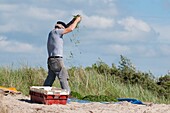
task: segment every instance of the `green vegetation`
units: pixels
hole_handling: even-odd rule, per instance
[[[166,75],[156,78],[151,72],[145,73],[147,72],[142,72],[136,69],[129,59],[123,56],[120,56],[120,61],[118,67],[114,64],[110,67],[105,62],[99,61],[94,64],[90,67],[83,68],[81,67],[73,67],[68,70],[69,71],[70,79],[69,83],[72,91],[71,95],[76,98],[81,99],[93,101],[116,101],[116,98],[135,98],[145,102],[163,103],[170,104],[170,75]],[[16,88],[24,94],[28,96],[30,86],[41,86],[43,83],[48,73],[41,67],[35,68],[25,66],[18,69],[12,69],[12,67],[0,67],[0,86],[12,87]],[[60,87],[59,82],[56,80],[53,86]]]

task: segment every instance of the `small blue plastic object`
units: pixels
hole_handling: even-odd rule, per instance
[[[144,105],[140,100],[129,98],[119,98],[116,100],[120,101],[124,101],[131,102],[133,104],[140,104]]]

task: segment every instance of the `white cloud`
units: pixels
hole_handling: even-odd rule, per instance
[[[22,43],[20,42],[7,40],[7,38],[3,36],[0,36],[0,51],[6,52],[19,53],[26,53],[37,52],[39,50],[40,52],[40,49],[31,45],[27,43]]]
[[[85,1],[83,0],[67,0],[68,2],[73,3],[74,2],[75,3],[79,3]]]
[[[149,32],[151,31],[151,28],[148,24],[141,20],[138,20],[133,17],[128,17],[119,21],[118,22],[119,24],[124,26],[124,27],[127,31],[131,31],[135,29],[140,31]]]
[[[15,20],[16,18],[17,22],[19,20],[23,20],[23,19],[27,20],[31,19],[48,20],[52,20],[57,18],[58,17],[63,17],[66,13],[66,11],[61,10],[57,9],[45,8],[37,7],[25,4],[17,4],[19,5],[13,4],[0,4],[0,10],[3,16],[1,17],[5,19],[6,19],[10,20],[8,19]]]
[[[88,2],[89,3],[89,5],[95,5],[100,2],[102,6],[102,4],[107,4],[107,5],[111,5],[114,2],[118,0],[86,0],[86,2]],[[77,0],[74,0],[74,1],[77,1]],[[83,1],[83,0],[80,0]],[[73,1],[73,0],[72,0]]]
[[[0,4],[0,11],[4,11],[9,12],[14,11],[19,8],[18,7],[18,6],[13,4]]]
[[[66,12],[65,11],[54,9],[56,10],[52,10],[45,8],[30,7],[29,7],[27,11],[26,10],[26,15],[32,18],[34,18],[40,20],[53,20],[57,18],[57,17],[60,18],[65,16],[66,14]]]
[[[0,32],[2,33],[14,31],[27,31],[25,30],[27,29],[23,29],[23,27],[21,28],[20,26],[22,25],[20,25],[16,22],[12,20],[7,23],[3,25],[0,25]],[[28,28],[27,30],[28,31]]]
[[[153,57],[156,57],[159,53],[159,51],[155,48],[151,46],[147,45],[148,46],[144,45],[140,45],[136,44],[137,45],[131,45],[117,44],[114,44],[110,45],[105,45],[105,47],[103,47],[108,49],[106,51],[107,53],[112,55],[113,54],[119,55],[121,54],[131,56],[146,57],[151,57],[149,58]]]
[[[39,30],[45,27],[41,27],[44,26],[48,23],[53,20],[55,20],[58,18],[63,18],[66,14],[67,13],[66,11],[62,11],[55,9],[56,10],[45,8],[36,7],[29,5],[25,4],[21,4],[17,5],[16,4],[12,5],[8,4],[0,4],[0,14],[2,15],[0,19],[0,33],[13,32],[23,32],[34,33],[38,30]]]
[[[83,17],[82,24],[87,27],[90,28],[100,29],[104,29],[108,28],[113,27],[114,23],[114,19],[107,18],[100,16],[91,16],[83,15]]]
[[[116,30],[111,33],[112,35],[113,36],[114,36],[117,41],[121,42],[125,42],[129,43],[130,42],[141,43],[142,41],[142,43],[146,42],[144,43],[149,43],[155,41],[156,43],[159,35],[160,34],[148,24],[145,22],[141,20],[138,20],[133,17],[127,17],[129,18],[122,19],[117,21],[117,25],[114,26],[116,26],[115,28]],[[123,30],[122,28],[123,26]]]
[[[149,33],[147,33],[134,30],[132,31],[116,31],[112,33],[115,38],[112,38],[115,40],[119,42],[129,43],[130,42],[134,42],[132,43],[136,42],[134,43],[148,42],[148,41],[153,39],[153,37],[149,37],[153,34],[151,33],[147,34]]]
[[[151,27],[143,21],[139,20],[139,21],[133,18],[130,22],[130,19],[125,25],[126,21],[125,22],[123,21],[127,19],[123,19],[116,24],[114,20],[112,18],[109,24],[105,24],[99,25],[100,22],[94,21],[98,24],[95,24],[96,29],[94,30],[92,34],[90,33],[86,33],[86,36],[87,38],[81,40],[87,41],[85,40],[88,38],[92,41],[96,41],[97,39],[97,42],[102,41],[102,42],[119,43],[145,43],[147,44],[153,42],[158,42],[158,38],[159,34]],[[89,17],[89,19],[85,16],[87,18],[86,21],[83,17],[83,21],[85,21],[88,23],[83,23],[84,26],[87,26],[92,27],[93,25],[93,23],[91,24],[92,21],[90,21],[94,19]],[[106,25],[108,29],[99,29],[102,25],[106,27]],[[82,28],[81,30],[87,30],[86,28]],[[110,25],[112,25],[112,29],[111,27]],[[123,25],[123,29],[122,27]],[[98,30],[97,28],[98,26]],[[125,28],[127,29],[124,29]]]
[[[112,8],[108,8],[104,10],[103,9],[99,9],[95,11],[98,15],[101,15],[107,17],[111,17],[112,18],[117,16],[118,14],[117,8],[115,7],[110,7]],[[107,14],[106,12],[107,9]],[[109,14],[109,15],[108,16],[108,14]]]
[[[158,49],[153,46],[147,45],[141,45],[135,44],[137,45],[131,45],[131,49],[133,52],[132,56],[133,55],[134,55],[142,57],[156,57],[159,53],[159,51],[157,50]]]
[[[101,0],[105,2],[103,3],[111,3],[117,0]]]
[[[114,44],[112,45],[111,45],[105,47],[109,49],[106,50],[109,50],[109,53],[114,54],[120,55],[121,54],[130,54],[131,50],[127,45]]]

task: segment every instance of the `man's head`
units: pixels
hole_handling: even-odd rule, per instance
[[[55,24],[55,28],[58,28],[63,29],[67,28],[67,26],[64,22],[60,21],[59,21]]]

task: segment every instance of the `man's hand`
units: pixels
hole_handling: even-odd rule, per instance
[[[77,14],[79,15],[75,15],[74,18],[78,21],[80,22],[82,18],[81,15]]]
[[[77,21],[77,24],[75,28],[78,28],[78,24],[79,24],[82,18],[81,15],[77,14],[79,15],[77,15],[73,17],[77,19],[74,21]]]
[[[80,22],[82,18],[79,14],[76,18],[77,21]]]

